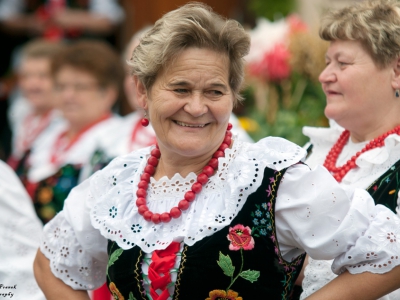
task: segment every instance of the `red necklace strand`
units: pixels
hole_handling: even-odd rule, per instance
[[[363,153],[367,151],[384,145],[384,141],[387,136],[391,134],[395,134],[400,135],[400,125],[370,141],[363,149],[358,152],[353,156],[343,165],[339,167],[336,167],[337,160],[344,147],[348,141],[351,133],[347,130],[343,131],[338,140],[333,146],[326,157],[324,164],[324,167],[328,169],[328,170],[338,182],[341,182],[344,176],[352,169],[356,167],[355,162],[359,156]]]
[[[182,211],[187,210],[192,202],[195,200],[197,194],[201,192],[202,188],[208,181],[209,177],[213,175],[218,166],[218,157],[225,157],[225,149],[230,147],[232,134],[231,131],[232,126],[229,122],[224,139],[217,151],[213,155],[208,163],[197,177],[197,181],[192,185],[191,190],[187,191],[182,199],[176,207],[172,207],[170,211],[159,214],[160,213],[154,213],[149,210],[146,204],[147,189],[150,181],[150,177],[154,174],[157,165],[161,154],[158,145],[151,151],[151,155],[147,161],[147,164],[138,184],[138,189],[136,193],[137,197],[136,204],[139,214],[142,215],[145,220],[157,224],[161,222],[168,223],[173,218],[180,218]]]

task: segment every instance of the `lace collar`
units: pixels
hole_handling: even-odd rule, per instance
[[[91,181],[91,202],[95,204],[91,211],[91,221],[93,226],[98,229],[104,237],[116,241],[121,248],[128,249],[136,245],[148,253],[158,249],[165,249],[173,240],[183,240],[189,246],[200,240],[229,225],[234,218],[242,208],[248,196],[256,190],[262,182],[265,166],[278,170],[285,168],[303,159],[306,152],[300,147],[286,140],[279,138],[270,137],[253,144],[242,142],[235,140],[232,148],[226,150],[226,156],[219,159],[218,172],[210,178],[208,182],[187,211],[183,212],[181,218],[173,219],[168,223],[153,224],[146,221],[138,213],[136,205],[136,190],[140,175],[145,166],[151,147],[146,148],[115,159],[102,171],[95,174]],[[154,212],[164,212],[177,205],[196,178],[195,173],[191,173],[184,179],[178,174],[169,180],[165,177],[157,181],[152,178],[148,193],[147,202],[150,210]]]
[[[400,159],[400,136],[393,134],[385,138],[385,145],[382,147],[373,149],[360,155],[356,161],[358,168],[352,170],[342,179],[342,184],[351,185],[355,185],[359,187],[365,188],[387,170]],[[310,143],[314,145],[313,152],[306,162],[310,164],[312,167],[318,164],[322,165],[327,154],[333,145],[337,140],[344,129],[332,121],[330,128],[303,127],[303,133],[310,138]],[[346,145],[343,151],[346,151]]]

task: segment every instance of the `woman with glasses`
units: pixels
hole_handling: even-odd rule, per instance
[[[80,180],[86,178],[81,169],[89,163],[102,139],[107,138],[107,135],[112,133],[112,128],[119,125],[119,118],[113,115],[111,109],[119,96],[124,75],[124,70],[118,54],[109,46],[99,41],[81,41],[68,46],[55,57],[52,63],[52,74],[54,78],[56,105],[65,120],[56,126],[47,134],[37,139],[30,155],[25,165],[25,174],[24,183],[34,202],[36,211],[40,219],[45,223],[54,217],[56,213],[62,209],[65,199],[69,192]]]

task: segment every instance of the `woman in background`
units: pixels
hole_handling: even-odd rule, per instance
[[[54,57],[63,47],[60,43],[41,40],[33,40],[26,44],[22,51],[18,71],[18,97],[14,98],[12,109],[9,113],[9,117],[12,128],[13,135],[12,152],[7,162],[14,170],[18,169],[29,152],[35,139],[41,134],[46,134],[46,132],[59,119],[59,115],[55,109],[56,101],[54,93],[53,79],[51,75],[51,64]]]
[[[373,198],[376,204],[384,205],[394,212],[399,211],[400,167],[400,27],[400,2],[392,0],[371,0],[355,4],[337,11],[333,11],[323,18],[320,33],[321,38],[331,43],[326,54],[326,67],[319,78],[326,96],[325,114],[331,121],[331,128],[317,128],[305,127],[303,133],[311,139],[312,151],[306,162],[311,168],[323,164],[343,187],[360,188],[367,190]],[[309,259],[309,263],[305,270],[302,299],[310,295],[337,276],[331,272],[332,261],[325,261]],[[388,233],[382,232],[382,239],[393,242],[400,233],[400,227],[398,226]],[[380,299],[400,299],[400,289]],[[367,255],[374,255],[372,250]]]
[[[38,216],[45,223],[54,217],[62,208],[69,191],[85,177],[81,173],[82,167],[88,163],[101,141],[110,137],[110,128],[117,126],[119,118],[113,114],[111,110],[119,95],[123,78],[123,68],[117,53],[108,44],[97,41],[80,41],[69,45],[55,57],[52,66],[52,73],[54,77],[57,105],[65,121],[52,129],[47,135],[37,139],[28,158],[24,182],[33,199]]]

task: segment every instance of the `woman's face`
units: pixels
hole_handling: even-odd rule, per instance
[[[326,103],[325,113],[326,117],[334,120],[343,127],[351,131],[359,129],[363,127],[367,128],[377,126],[376,122],[381,122],[389,110],[393,109],[394,95],[394,90],[392,87],[392,80],[394,73],[392,65],[384,68],[379,68],[372,59],[368,52],[363,48],[360,42],[347,40],[336,40],[331,42],[326,55],[326,67],[320,75],[319,80],[326,95]]]
[[[222,142],[233,106],[234,96],[229,85],[229,65],[227,57],[212,50],[196,48],[189,48],[181,52],[165,69],[160,71],[150,91],[147,91],[147,96],[143,98],[146,103],[144,107],[148,112],[149,118],[157,136],[159,146],[162,151],[177,155],[188,157],[195,157],[212,155]]]
[[[55,74],[55,85],[57,105],[66,120],[72,125],[85,125],[93,122],[100,118],[105,114],[110,112],[111,107],[115,98],[112,98],[110,92],[108,89],[100,87],[96,79],[90,73],[68,66],[64,66]]]
[[[23,94],[37,112],[44,111],[53,108],[54,104],[53,81],[50,72],[50,60],[47,58],[26,58],[21,61],[21,65],[19,69],[19,85]]]

